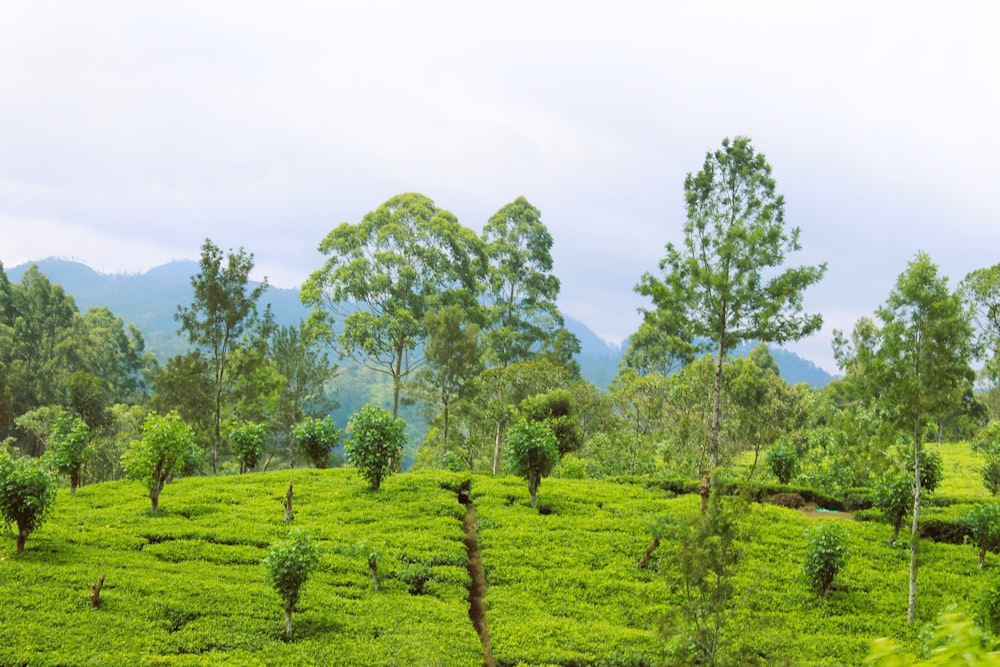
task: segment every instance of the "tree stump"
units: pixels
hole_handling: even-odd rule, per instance
[[[93,608],[99,608],[101,604],[100,594],[105,580],[106,574],[102,574],[97,582],[92,583],[89,595],[90,603]]]

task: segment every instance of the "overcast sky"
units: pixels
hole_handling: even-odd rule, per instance
[[[175,259],[196,259],[206,236],[224,249],[243,247],[256,256],[257,274],[284,288],[297,286],[324,261],[316,245],[339,222],[355,222],[395,193],[421,191],[477,232],[495,211],[521,194],[538,207],[552,235],[562,310],[614,342],[636,330],[643,300],[631,291],[644,271],[656,271],[667,241],[681,241],[684,180],[726,136],[748,135],[773,166],[789,225],[800,227],[803,251],[788,258],[790,264],[829,262],[826,278],[807,293],[806,307],[824,313],[824,331],[790,348],[832,371],[831,329],[847,329],[884,302],[896,279],[919,249],[927,251],[954,283],[971,270],[1000,262],[997,191],[1000,186],[1000,4],[992,2],[544,2],[340,2],[178,1],[0,2],[0,259],[5,267],[53,256],[76,259],[104,272],[141,272]]]

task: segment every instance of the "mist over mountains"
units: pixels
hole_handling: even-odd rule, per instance
[[[80,311],[85,313],[89,308],[105,306],[125,321],[135,323],[144,335],[147,347],[162,361],[186,349],[186,341],[177,334],[177,323],[174,319],[178,306],[191,304],[193,294],[190,280],[199,270],[199,262],[191,260],[175,261],[152,269],[142,274],[102,274],[81,263],[58,259],[45,259],[34,263],[53,284],[60,284],[67,293],[73,296]],[[624,349],[601,339],[583,322],[564,315],[566,328],[580,339],[581,351],[577,358],[584,378],[601,388],[606,388],[616,374]],[[834,378],[829,373],[795,353],[771,346],[771,351],[785,380],[791,384],[805,382],[815,387],[823,386]],[[268,288],[263,298],[264,303],[270,303],[276,322],[283,325],[294,325],[307,317],[309,310],[300,303],[298,290],[272,287]],[[6,270],[9,280],[19,282],[32,263],[26,263]],[[737,354],[745,354],[753,345],[737,350]]]

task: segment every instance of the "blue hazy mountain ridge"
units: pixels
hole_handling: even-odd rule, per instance
[[[190,260],[173,261],[140,274],[101,274],[82,263],[59,259],[46,259],[6,269],[9,280],[18,284],[32,263],[54,284],[58,284],[73,297],[80,311],[84,312],[93,307],[107,307],[127,323],[135,323],[142,332],[148,348],[162,361],[186,349],[187,343],[177,332],[177,323],[174,317],[179,305],[189,305],[192,299],[191,277],[199,272],[199,262]],[[584,323],[571,317],[565,317],[565,326],[581,342],[581,352],[577,357],[583,377],[602,389],[606,388],[616,375],[625,348],[605,341]],[[805,382],[815,387],[823,386],[833,379],[831,375],[808,360],[782,348],[770,347],[784,380],[792,384]],[[309,310],[299,301],[299,290],[271,287],[266,291],[263,301],[270,304],[276,322],[281,325],[296,325],[308,316]],[[737,355],[746,354],[754,345],[746,345],[737,350]]]

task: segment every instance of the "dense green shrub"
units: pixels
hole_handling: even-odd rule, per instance
[[[287,539],[274,545],[263,560],[270,582],[284,603],[285,621],[285,636],[290,639],[292,635],[292,615],[298,602],[302,586],[319,563],[319,551],[311,536],[296,529],[290,533]]]
[[[894,545],[898,537],[904,519],[912,509],[914,500],[912,480],[908,476],[898,473],[894,474],[890,473],[876,481],[871,495],[873,507],[879,510],[884,518],[893,527],[893,532],[889,542],[890,546]]]
[[[1000,503],[994,502],[977,503],[967,515],[965,521],[971,536],[970,541],[979,549],[979,568],[984,568],[986,552],[992,552],[996,553],[1000,552]]]
[[[944,477],[944,473],[943,460],[940,452],[932,449],[922,449],[920,466],[921,488],[922,492],[933,493],[938,487]],[[913,474],[913,454],[912,449],[906,454],[905,463],[905,468],[912,480]]]
[[[307,417],[302,421],[292,427],[293,437],[298,447],[316,468],[327,468],[332,451],[339,445],[342,439],[342,432],[335,425],[332,419],[328,416],[321,419]]]
[[[383,479],[391,474],[401,460],[406,439],[405,430],[405,423],[402,419],[394,417],[390,411],[383,407],[367,404],[354,414],[348,428],[350,436],[345,445],[345,452],[347,459],[362,475],[368,482],[371,490],[378,490]]]
[[[781,484],[788,484],[797,472],[798,457],[794,447],[786,445],[777,445],[766,452],[765,460],[769,468]]]
[[[842,524],[838,522],[825,522],[807,531],[807,547],[803,567],[803,571],[813,591],[825,597],[837,574],[847,561],[846,534]]]
[[[42,460],[28,457],[13,459],[5,454],[0,454],[0,514],[5,522],[16,524],[17,528],[16,548],[18,552],[23,552],[27,538],[46,520],[56,497],[55,482]]]
[[[1000,493],[1000,460],[994,459],[990,459],[981,469],[981,474],[984,485],[994,497]]]
[[[245,473],[254,469],[258,464],[262,455],[266,429],[264,424],[251,422],[238,422],[229,428],[229,437],[234,455],[240,464],[240,474]]]

